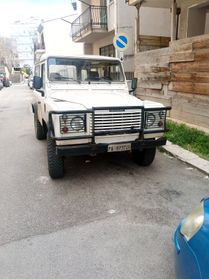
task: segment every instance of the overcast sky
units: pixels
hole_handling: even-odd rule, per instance
[[[0,35],[6,36],[10,35],[11,31],[11,25],[14,21],[19,20],[23,20],[28,18],[32,16],[34,17],[38,17],[45,20],[58,17],[69,15],[75,13],[72,8],[70,0],[0,0]]]
[[[75,15],[64,19],[71,21],[79,15],[73,9],[71,4],[71,0],[0,0],[0,36],[4,36],[9,37],[11,34],[11,28],[13,23],[18,20],[22,21],[26,20],[32,16],[40,19],[47,20],[61,17],[69,15]],[[83,49],[82,44],[74,43],[71,40],[70,34],[71,32],[71,25],[61,20],[55,20],[44,24],[45,34],[45,43],[47,47],[47,52],[55,52],[57,53],[64,52],[72,54],[83,54]]]

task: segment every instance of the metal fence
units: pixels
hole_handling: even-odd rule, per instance
[[[78,18],[73,21],[72,26],[72,39],[76,39],[81,37],[87,32],[91,30],[93,31],[98,30],[107,30],[107,7],[105,6],[89,6]]]

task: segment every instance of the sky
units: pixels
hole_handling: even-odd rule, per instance
[[[28,18],[32,16],[35,17],[46,20],[72,14],[76,14],[75,13],[72,8],[70,0],[0,0],[1,13],[0,14],[0,35],[5,36],[11,36],[11,25],[14,21],[19,20],[23,20]]]
[[[12,33],[12,24],[16,21],[22,21],[26,20],[31,17],[39,18],[45,21],[69,15],[72,17],[64,18],[70,22],[78,16],[79,16],[78,12],[74,11],[71,4],[71,0],[0,0],[0,5],[1,9],[0,16],[0,36],[10,37]],[[55,53],[66,52],[73,54],[83,54],[83,48],[82,44],[72,43],[70,37],[71,25],[61,20],[55,20],[44,24],[44,29],[46,30],[45,43],[47,46],[47,51]]]

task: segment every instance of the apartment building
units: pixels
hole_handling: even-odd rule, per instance
[[[209,33],[209,1],[203,0],[196,1],[194,0],[184,0],[180,1],[178,0],[177,2],[177,6],[180,7],[181,11],[181,16],[179,32],[180,36],[179,38],[193,37],[195,36],[207,34]]]
[[[74,42],[84,42],[84,54],[104,55],[116,57],[120,57],[122,55],[113,47],[113,39],[116,34],[125,33],[129,36],[129,48],[125,51],[123,56],[124,62],[124,67],[127,78],[132,78],[134,71],[134,56],[136,51],[137,45],[136,27],[137,23],[137,9],[133,6],[129,6],[125,0],[80,0],[81,4],[81,14],[72,22],[72,38]],[[143,24],[140,26],[141,34],[145,35],[155,35],[162,39],[160,39],[158,47],[168,46],[170,38],[168,38],[170,34],[170,10],[162,8],[157,15],[157,20],[153,18],[153,8],[143,8],[144,10],[143,16],[145,23],[142,19]],[[148,47],[152,48],[151,43]]]
[[[140,5],[141,9],[140,13],[143,18],[143,12],[144,14],[143,8],[148,7],[153,9],[153,18],[158,25],[157,20],[158,20],[156,16],[159,12],[159,8],[169,9],[172,11],[171,16],[170,23],[171,21],[170,29],[170,35],[172,39],[179,39],[196,36],[200,35],[207,34],[209,30],[209,0],[145,0],[147,1],[141,0],[127,0],[128,4],[136,7]]]
[[[16,41],[16,45],[18,57],[14,63],[22,67],[25,65],[30,65],[28,66],[33,67],[34,54],[33,48],[34,42],[33,42],[37,27],[41,20],[33,17],[31,17],[27,19],[14,22],[13,26],[12,27],[12,39]]]

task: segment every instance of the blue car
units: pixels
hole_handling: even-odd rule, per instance
[[[174,235],[175,255],[175,259],[177,278],[180,279],[209,279],[209,198],[201,201],[197,208],[194,209],[179,225]]]

